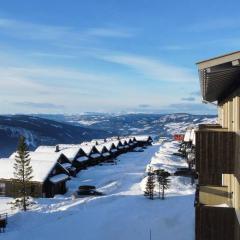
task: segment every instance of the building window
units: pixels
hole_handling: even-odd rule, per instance
[[[3,196],[5,195],[6,189],[6,184],[4,183],[0,183],[0,195]]]

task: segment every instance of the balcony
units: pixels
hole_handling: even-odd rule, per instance
[[[227,191],[227,187],[223,186],[213,186],[209,185],[207,186],[201,186],[197,187],[195,199],[195,228],[196,240],[233,240],[239,240],[239,224],[236,213],[234,208],[231,207],[231,195]]]
[[[199,129],[196,133],[196,170],[199,174],[200,178],[200,184],[221,184],[220,180],[223,173],[229,174],[233,173],[234,169],[235,156],[236,142],[236,136],[235,132],[229,132],[226,128],[222,128],[218,125],[200,125]],[[212,183],[209,178],[213,179]],[[206,179],[203,178],[206,177]]]
[[[197,187],[196,194],[195,204],[198,205],[216,206],[217,208],[218,206],[225,207],[230,207],[232,206],[231,199],[232,197],[228,190],[227,186],[203,185]]]

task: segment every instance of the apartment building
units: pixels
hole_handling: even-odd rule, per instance
[[[197,63],[201,88],[202,99],[204,103],[215,104],[218,109],[218,124],[210,125],[200,125],[198,131],[196,131],[196,170],[199,176],[198,186],[196,190],[195,209],[196,213],[195,224],[196,240],[240,240],[240,52],[234,52],[228,54],[203,61]]]

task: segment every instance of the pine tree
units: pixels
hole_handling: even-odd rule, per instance
[[[145,191],[145,196],[147,196],[150,198],[148,199],[153,199],[154,197],[154,189],[155,185],[154,178],[154,174],[151,169],[150,167],[148,174],[146,186]]]
[[[169,188],[170,186],[170,180],[169,178],[170,174],[164,170],[160,172],[160,178],[159,178],[161,186],[162,186],[162,199],[166,198],[165,197],[165,190]]]
[[[158,185],[159,189],[159,198],[161,198],[162,183],[162,173],[165,171],[162,169],[158,169],[153,172],[156,174],[157,178]]]
[[[20,198],[15,201],[15,206],[21,207],[24,211],[26,211],[28,206],[29,206],[29,197],[27,192],[27,188],[28,188],[30,184],[30,180],[34,177],[32,175],[33,171],[30,160],[30,156],[29,154],[27,145],[23,136],[19,137],[19,141],[16,154],[15,156],[14,171],[15,182],[17,186],[17,189],[19,189],[19,197]]]

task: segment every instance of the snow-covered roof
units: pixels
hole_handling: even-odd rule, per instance
[[[96,146],[93,143],[89,142],[83,142],[85,143],[77,144],[61,144],[57,145],[59,149],[59,152],[57,153],[61,153],[63,154],[71,161],[73,161],[77,155],[81,148],[85,153],[87,155],[89,155],[91,153],[93,146]],[[55,150],[56,150],[56,146],[40,146],[34,151],[37,152],[56,153]]]
[[[75,160],[79,162],[87,161],[89,158],[90,157],[83,156],[79,157]]]
[[[82,145],[80,144],[59,144],[56,146],[58,146],[60,151],[64,150],[65,149],[74,148],[78,148]]]
[[[94,153],[90,155],[92,159],[93,158],[97,158],[101,156],[102,155],[98,153]]]
[[[120,139],[120,142],[123,144],[121,145],[126,145],[127,143],[125,139]]]
[[[191,138],[191,133],[192,129],[187,129],[187,130],[184,136],[184,142],[189,142],[191,140],[190,136]]]
[[[136,141],[144,141],[144,142],[149,140],[150,136],[146,135],[139,135],[135,136],[132,137],[135,137]]]
[[[38,147],[35,149],[35,152],[51,152],[49,153],[54,152],[56,151],[56,146],[48,146],[42,145]]]
[[[123,138],[123,141],[124,139],[127,143],[128,145],[130,141],[130,138]]]
[[[68,180],[69,178],[70,177],[66,174],[62,174],[64,173],[60,174],[54,176],[50,178],[49,177],[49,181],[53,183],[57,183]]]
[[[192,142],[193,145],[197,144],[196,143],[196,132],[195,134],[196,129],[192,129],[190,138]]]
[[[73,161],[77,155],[80,149],[80,147],[69,147],[71,148],[66,148],[61,150],[60,152],[61,152],[71,161]]]
[[[119,139],[119,137],[115,136],[111,137],[105,139],[108,141],[120,140]]]
[[[104,157],[110,156],[110,153],[108,152],[106,152],[102,154]]]
[[[58,146],[59,152],[64,154],[70,161],[73,161],[79,151],[80,147],[80,145],[78,144],[58,144],[60,145],[54,146],[40,146],[34,151],[37,152],[54,153],[56,153],[56,147]]]
[[[53,161],[40,161],[35,158],[32,158],[30,164],[31,162],[31,164],[33,171],[32,176],[34,177],[30,180],[33,181],[40,182],[44,182],[47,178],[52,170],[56,165],[56,164],[60,164]],[[0,159],[0,179],[14,179],[14,167],[15,159],[13,158],[6,158],[4,159]]]
[[[101,153],[102,153],[104,149],[108,150],[105,145],[106,144],[100,144],[95,146],[97,150]]]
[[[29,151],[29,156],[32,162],[33,161],[38,161],[42,162],[44,161],[48,161],[56,163],[59,159],[61,155],[61,153],[59,152],[37,152]],[[15,152],[11,154],[9,158],[14,160],[17,154],[16,152]]]
[[[66,169],[68,169],[72,167],[72,164],[70,163],[61,163],[61,166],[65,168]]]
[[[101,144],[105,143],[105,139],[94,139],[90,141],[92,142],[90,143],[94,143],[96,145],[97,144]]]
[[[120,142],[119,140],[114,140],[116,141],[112,141],[112,142],[116,148],[117,148]]]
[[[110,142],[106,142],[103,144],[107,149],[109,152],[114,146],[115,148],[115,146],[111,140]]]
[[[86,155],[90,155],[91,151],[92,151],[93,147],[92,145],[81,145],[81,149],[84,151]]]

